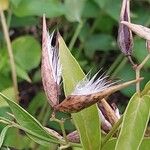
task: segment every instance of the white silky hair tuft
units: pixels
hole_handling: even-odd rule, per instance
[[[52,69],[52,73],[55,81],[57,84],[58,85],[59,85],[61,80],[62,68],[60,64],[59,53],[58,47],[57,46],[53,46],[52,44],[52,40],[54,37],[54,32],[56,31],[53,31],[52,34],[49,34],[47,31],[47,40],[48,38],[47,42],[48,54],[49,59],[49,63]]]
[[[105,90],[109,87],[115,84],[117,82],[110,83],[112,82],[108,81],[108,76],[103,73],[100,77],[97,78],[98,75],[101,70],[99,71],[90,79],[90,73],[89,73],[76,85],[74,90],[72,94],[70,95],[87,95],[96,93],[101,92]]]

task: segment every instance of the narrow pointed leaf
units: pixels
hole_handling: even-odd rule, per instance
[[[94,105],[90,107],[86,109],[85,109],[78,113],[72,114],[73,119],[75,123],[77,129],[80,135],[81,142],[84,150],[99,150],[101,145],[101,137],[100,124],[97,107],[98,106]],[[66,46],[61,36],[59,36],[58,41],[59,39],[60,55],[60,59],[62,66],[63,69],[62,70],[64,87],[65,93],[66,96],[70,94],[72,94],[71,93],[78,82],[85,76],[82,70],[79,65]]]
[[[127,150],[125,149],[131,150],[135,150],[139,149],[141,143],[143,139],[146,128],[149,120],[150,110],[150,97],[146,95],[146,96],[141,97],[140,98],[138,94],[135,94],[131,99],[127,107],[125,112],[121,129],[116,145],[115,150]]]
[[[36,133],[33,135],[38,135],[40,141],[40,139],[45,139],[45,140],[50,142],[59,143],[58,139],[59,140],[62,140],[57,138],[54,135],[49,133],[38,121],[25,110],[16,103],[12,101],[1,93],[0,92],[0,96],[9,104],[9,106],[13,113],[15,117],[15,118],[20,125],[24,128],[30,131],[32,132],[30,133]]]
[[[7,125],[6,128],[5,126],[1,132],[0,137],[0,148],[1,148],[3,143],[6,136],[7,130],[12,126]]]

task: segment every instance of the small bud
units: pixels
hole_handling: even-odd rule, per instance
[[[129,1],[131,0],[123,0],[122,5],[120,16],[119,28],[118,33],[118,44],[122,52],[126,55],[127,55],[127,56],[132,54],[133,42],[132,31],[131,33],[130,29],[123,24],[121,24],[121,21],[126,21],[130,22],[130,3]]]
[[[67,139],[71,142],[78,143],[80,143],[80,138],[79,134],[77,130],[76,130],[72,132],[67,135]]]
[[[141,25],[134,24],[127,21],[122,21],[121,24],[125,25],[131,30],[136,33],[136,34],[142,38],[146,39],[146,40],[150,41],[150,28],[145,27]]]
[[[50,36],[48,33],[46,28],[46,24],[45,17],[43,17],[43,27],[42,44],[42,60],[41,73],[43,85],[46,95],[48,99],[49,104],[53,107],[59,103],[59,98],[58,100],[59,92],[59,87],[61,76],[61,68],[58,53],[58,44],[57,33],[53,32]]]

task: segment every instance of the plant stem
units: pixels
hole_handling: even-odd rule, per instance
[[[78,24],[74,34],[69,44],[69,48],[71,51],[74,45],[81,30],[83,25],[83,22],[81,20]]]
[[[56,121],[55,122],[59,123],[60,127],[62,131],[63,136],[65,140],[67,146],[69,144],[65,130],[64,125],[64,120],[62,119],[60,120],[54,117],[56,116],[52,115],[53,116],[49,119],[52,121]]]
[[[116,75],[122,68],[126,63],[127,62],[127,58],[125,56],[124,58],[115,71],[113,72],[112,77],[115,77]]]
[[[44,117],[42,121],[42,125],[45,126],[46,126],[50,115],[50,109],[49,105],[47,105],[47,109],[46,110],[45,115],[43,115]]]
[[[108,75],[112,73],[112,72],[120,62],[123,58],[123,55],[121,53],[116,59],[108,70],[106,74],[108,74]]]
[[[107,134],[102,143],[102,148],[107,142],[114,134],[118,129],[118,128],[122,122],[123,118],[123,116],[121,116],[121,117],[115,125],[114,123],[114,125],[108,134]]]
[[[136,67],[135,66],[136,78],[137,79],[141,78],[140,77],[140,72],[143,67],[150,57],[150,52],[141,63],[141,64]],[[136,85],[136,92],[139,93],[140,93],[140,82],[137,82]]]
[[[15,97],[18,103],[19,103],[18,88],[17,80],[16,69],[14,59],[12,48],[11,44],[11,40],[10,40],[8,28],[6,22],[5,16],[3,11],[1,10],[0,9],[0,14],[2,26],[6,42],[7,46],[7,47],[9,58],[11,69],[12,78],[13,82]]]

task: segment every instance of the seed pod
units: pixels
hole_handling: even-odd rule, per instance
[[[131,33],[130,29],[123,24],[121,24],[121,21],[126,21],[130,22],[130,0],[123,0],[122,5],[120,16],[119,28],[118,33],[118,44],[122,52],[127,56],[132,54],[133,42],[132,31]]]
[[[106,79],[106,77],[101,77],[95,80],[96,76],[96,75],[90,80],[89,80],[86,78],[85,78],[80,82],[77,84],[72,94],[66,97],[67,98],[54,108],[54,109],[59,111],[73,113],[73,112],[77,112],[94,104],[101,101],[101,99],[102,99],[119,90],[130,85],[131,84],[138,82],[142,79],[141,78],[136,80],[129,81],[125,83],[117,85],[113,85],[113,83],[110,83],[104,79]]]
[[[61,68],[59,60],[58,51],[58,43],[57,34],[58,33],[54,32],[50,35],[48,33],[46,28],[46,24],[45,17],[43,17],[43,27],[42,44],[42,58],[41,73],[43,85],[46,95],[48,99],[49,104],[53,107],[59,103],[58,94],[59,96],[59,85],[61,77]]]
[[[121,24],[125,25],[131,30],[136,33],[136,34],[142,38],[146,39],[146,40],[150,41],[150,28],[145,27],[141,25],[131,23],[126,21],[122,21]]]

